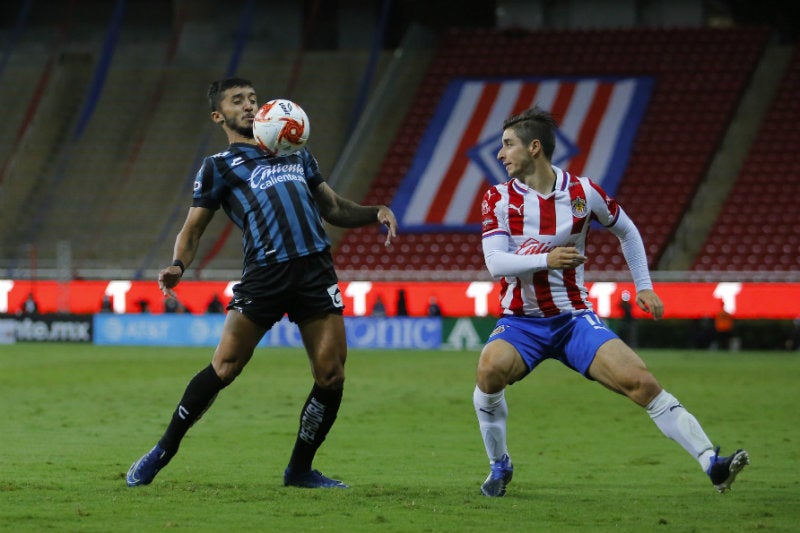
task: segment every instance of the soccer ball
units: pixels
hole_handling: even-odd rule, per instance
[[[286,155],[300,150],[307,142],[310,132],[310,124],[307,115],[299,105],[287,99],[274,99],[264,104],[256,113],[253,124],[253,130],[254,138],[262,149],[273,155]]]

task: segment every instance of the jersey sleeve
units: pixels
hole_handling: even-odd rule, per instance
[[[484,195],[481,208],[482,232],[482,237],[485,238],[497,235],[509,235],[506,210],[502,209],[502,196],[496,187],[491,187]]]
[[[220,195],[223,184],[212,158],[208,157],[204,161],[196,175],[193,187],[193,196],[192,207],[201,207],[215,210],[219,208],[221,204]]]
[[[482,246],[485,263],[490,274],[495,278],[510,276],[515,277],[529,275],[536,271],[547,269],[547,253],[543,253],[528,255],[519,255],[508,252],[508,236],[501,234],[496,234],[482,238]]]
[[[594,218],[602,225],[608,227],[612,226],[617,222],[620,212],[620,208],[615,199],[608,195],[599,185],[592,181],[588,180],[589,187],[587,189],[589,207]]]
[[[325,181],[321,174],[318,163],[315,157],[305,146],[300,153],[303,162],[304,174],[305,174],[307,183],[310,189],[314,189]]]

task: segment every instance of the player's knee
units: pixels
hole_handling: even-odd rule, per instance
[[[648,405],[657,394],[661,391],[661,387],[653,375],[649,371],[645,371],[638,374],[635,379],[631,381],[625,391],[628,397],[638,404],[644,406]]]
[[[318,386],[324,389],[335,390],[343,389],[345,378],[343,368],[341,369],[320,374],[315,375],[315,381]]]
[[[218,365],[214,365],[214,369],[220,379],[224,382],[226,386],[233,382],[241,373],[245,365],[235,363],[225,362]]]
[[[480,390],[488,394],[496,392],[503,389],[508,383],[508,370],[502,365],[498,364],[498,361],[494,358],[482,356],[479,360],[477,371],[477,384]]]
[[[342,389],[345,377],[345,371],[346,351],[331,351],[323,354],[311,355],[312,373],[316,384],[321,387],[327,389]]]

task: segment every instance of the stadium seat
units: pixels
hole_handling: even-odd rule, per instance
[[[800,215],[796,209],[775,207],[774,197],[793,198],[800,187],[793,177],[800,162],[797,149],[797,124],[800,119],[800,107],[797,103],[797,95],[800,91],[800,49],[796,48],[788,69],[768,110],[761,129],[738,175],[725,204],[692,266],[693,270],[712,270],[726,267],[770,271],[786,271],[800,269],[800,240],[796,236],[796,228],[800,226]]]
[[[427,125],[451,76],[481,77],[567,75],[594,73],[606,75],[651,75],[657,80],[617,194],[625,209],[640,226],[646,242],[649,263],[653,266],[668,244],[708,166],[769,35],[764,29],[636,29],[614,30],[561,30],[511,33],[488,30],[454,30],[444,35],[410,111],[404,120],[376,188],[395,190],[407,171]],[[413,244],[409,249],[380,250],[382,254],[406,256],[405,264],[420,270],[445,268],[484,269],[479,235],[434,233],[432,237],[423,233],[399,237]],[[618,240],[607,231],[591,231],[589,241],[593,256],[590,268],[623,270],[627,268],[619,253]],[[361,230],[349,230],[339,246],[358,240]],[[448,244],[461,239],[468,244],[452,249]],[[669,205],[659,208],[659,198],[670,198]],[[336,254],[337,262],[348,261],[346,254]],[[529,54],[531,49],[547,51],[539,54]],[[502,48],[501,56],[492,52]]]

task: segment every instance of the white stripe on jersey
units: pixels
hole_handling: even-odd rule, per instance
[[[620,212],[619,206],[597,185],[588,178],[574,176],[554,166],[556,176],[555,190],[547,195],[542,195],[515,179],[493,187],[485,193],[482,206],[483,237],[502,236],[507,237],[507,253],[519,255],[546,254],[558,246],[574,246],[584,255],[586,236],[593,219],[605,226],[613,226]],[[533,271],[525,276],[506,276],[501,279],[501,304],[505,314],[536,316],[554,316],[564,312],[577,312],[592,308],[584,282],[584,269],[582,265],[574,269]]]

